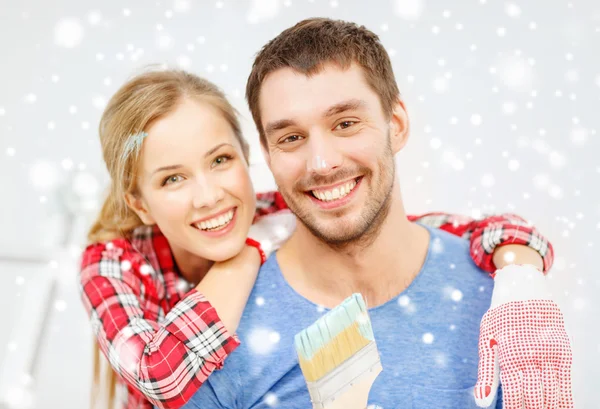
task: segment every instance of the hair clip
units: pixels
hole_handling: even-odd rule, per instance
[[[122,159],[127,159],[130,154],[135,151],[135,154],[138,155],[142,144],[144,139],[149,135],[143,131],[136,134],[131,134],[126,141],[123,154]]]

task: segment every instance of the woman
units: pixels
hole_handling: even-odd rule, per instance
[[[89,235],[90,244],[83,253],[80,281],[83,302],[90,317],[98,348],[110,362],[109,403],[112,407],[116,381],[124,386],[120,405],[126,408],[181,407],[239,344],[235,332],[260,266],[266,257],[257,241],[248,238],[248,234],[263,243],[263,247],[276,248],[289,236],[294,220],[279,194],[269,193],[255,196],[248,170],[248,146],[241,133],[235,111],[218,88],[206,80],[181,71],[161,71],[142,74],[126,83],[110,100],[103,114],[99,129],[104,159],[111,177],[111,191]],[[515,230],[527,229],[525,221],[515,216],[497,217],[478,222],[442,214],[430,214],[411,218],[472,239],[471,253],[479,266],[491,272],[502,257],[494,249],[497,244],[528,244],[515,238]],[[504,232],[484,247],[481,243],[489,230]],[[538,249],[549,248],[544,238],[531,232],[537,239]],[[98,387],[100,357],[96,348],[95,379]],[[551,247],[543,256],[546,268],[552,260]],[[543,262],[536,252],[534,262]],[[519,257],[515,262],[533,262]]]

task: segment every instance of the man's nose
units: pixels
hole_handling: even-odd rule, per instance
[[[341,166],[343,159],[335,140],[333,140],[334,136],[324,136],[312,137],[309,154],[306,161],[307,171],[316,173],[322,175],[328,174],[340,166]]]

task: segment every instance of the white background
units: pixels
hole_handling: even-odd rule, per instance
[[[275,187],[258,150],[257,135],[242,95],[254,55],[262,45],[285,28],[306,17],[326,16],[356,21],[379,33],[392,58],[397,79],[412,120],[411,141],[398,158],[399,177],[409,213],[442,210],[477,216],[499,212],[515,212],[531,220],[554,242],[557,258],[550,277],[554,294],[564,312],[574,343],[574,380],[577,408],[598,408],[594,395],[600,379],[599,281],[591,256],[600,249],[600,153],[598,112],[600,95],[600,3],[593,0],[518,0],[507,2],[496,0],[425,1],[277,0],[234,1],[142,0],[89,2],[72,0],[0,0],[0,227],[0,366],[26,367],[32,380],[13,372],[4,378],[3,400],[39,408],[87,408],[91,373],[91,332],[78,297],[76,284],[77,264],[87,228],[107,187],[96,128],[105,102],[124,81],[150,64],[178,65],[208,78],[222,87],[243,115],[244,131],[252,146],[252,172],[258,191]],[[41,332],[40,350],[35,355],[28,331],[33,327]],[[42,288],[54,276],[57,284],[52,294]],[[44,304],[44,293],[52,299]]]

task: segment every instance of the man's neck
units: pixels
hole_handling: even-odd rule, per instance
[[[428,249],[429,237],[427,230],[407,220],[400,197],[394,197],[388,214],[382,225],[378,235],[366,246],[351,246],[345,249],[337,250],[316,239],[302,223],[298,223],[294,234],[277,253],[277,258],[285,278],[296,291],[313,302],[331,308],[353,293],[360,292],[365,298],[370,307],[383,304],[407,288],[422,267]]]

